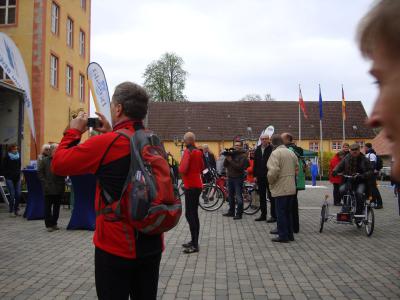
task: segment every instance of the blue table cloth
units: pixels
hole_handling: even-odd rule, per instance
[[[95,230],[95,221],[96,217],[95,213],[94,204],[96,184],[96,179],[94,175],[88,174],[89,175],[70,176],[72,182],[74,197],[74,205],[70,221],[67,227],[68,230],[82,229],[91,230]]]
[[[44,196],[42,188],[41,183],[38,177],[37,170],[35,169],[24,169],[22,171],[24,175],[27,186],[28,193],[27,200],[26,208],[24,213],[24,217],[28,220],[33,220],[44,219]]]

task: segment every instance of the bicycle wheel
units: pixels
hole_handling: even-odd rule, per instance
[[[243,193],[243,199],[244,205],[243,210],[244,214],[249,215],[253,215],[257,213],[260,209],[260,201],[258,195],[257,196],[254,190],[250,192],[248,191],[245,193]]]
[[[200,207],[203,209],[207,211],[215,211],[219,209],[223,204],[225,200],[223,192],[219,187],[213,184],[208,184],[204,185],[200,196],[199,203]]]
[[[327,205],[325,204],[324,203],[321,209],[320,223],[320,227],[319,232],[322,233],[324,225],[324,224],[326,221],[326,215]]]
[[[369,206],[367,208],[367,215],[365,221],[364,219],[365,228],[365,232],[368,237],[369,237],[372,235],[374,228],[374,221],[375,223],[374,213],[373,209]]]

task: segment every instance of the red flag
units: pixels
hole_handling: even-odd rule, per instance
[[[307,114],[305,105],[302,95],[301,89],[299,86],[299,103],[300,107],[303,112],[305,119],[308,119],[308,115]]]
[[[346,119],[346,106],[344,93],[343,86],[342,87],[342,117],[345,122]]]

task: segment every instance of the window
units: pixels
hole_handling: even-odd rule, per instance
[[[5,73],[7,72],[4,72],[3,68],[0,67],[0,80],[10,80],[10,77]]]
[[[319,150],[319,143],[317,142],[310,142],[309,145],[309,150],[311,151],[318,152]]]
[[[54,2],[52,2],[51,11],[51,32],[55,34],[58,34],[59,30],[59,15],[60,9],[58,5]]]
[[[342,149],[342,145],[341,142],[335,141],[333,141],[332,144],[332,150],[335,151],[339,151]]]
[[[86,0],[80,0],[80,7],[84,10],[86,10]]]
[[[79,38],[79,54],[82,56],[86,55],[85,54],[85,33],[81,30],[80,29]]]
[[[85,100],[85,79],[84,75],[80,74],[79,75],[79,100],[82,102],[86,101]]]
[[[15,24],[16,22],[16,0],[0,0],[0,25],[4,25]]]
[[[73,29],[74,23],[72,19],[68,17],[67,20],[67,46],[72,48],[73,46]]]
[[[71,96],[72,95],[73,83],[73,70],[72,66],[68,65],[66,67],[66,91],[67,95]]]
[[[50,64],[50,82],[51,86],[57,88],[58,86],[58,57],[54,55],[51,55]]]

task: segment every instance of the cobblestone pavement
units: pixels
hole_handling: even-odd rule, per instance
[[[201,232],[199,253],[190,255],[182,254],[181,244],[189,240],[189,230],[184,217],[174,230],[166,235],[166,248],[160,268],[159,299],[400,299],[400,219],[391,188],[380,187],[384,200],[384,210],[375,210],[376,220],[375,231],[370,238],[354,226],[327,224],[322,234],[318,233],[320,208],[324,194],[331,193],[331,187],[325,188],[308,189],[299,194],[301,226],[300,233],[295,236],[295,241],[288,244],[272,243],[269,232],[273,226],[264,222],[254,222],[254,216],[245,216],[240,222],[221,216],[222,210],[213,213],[200,210]],[[27,221],[20,218],[9,218],[5,205],[0,204],[0,299],[95,299],[92,232],[84,231],[65,231],[71,213],[62,207],[60,224],[63,230],[49,233],[45,230],[43,221]]]

